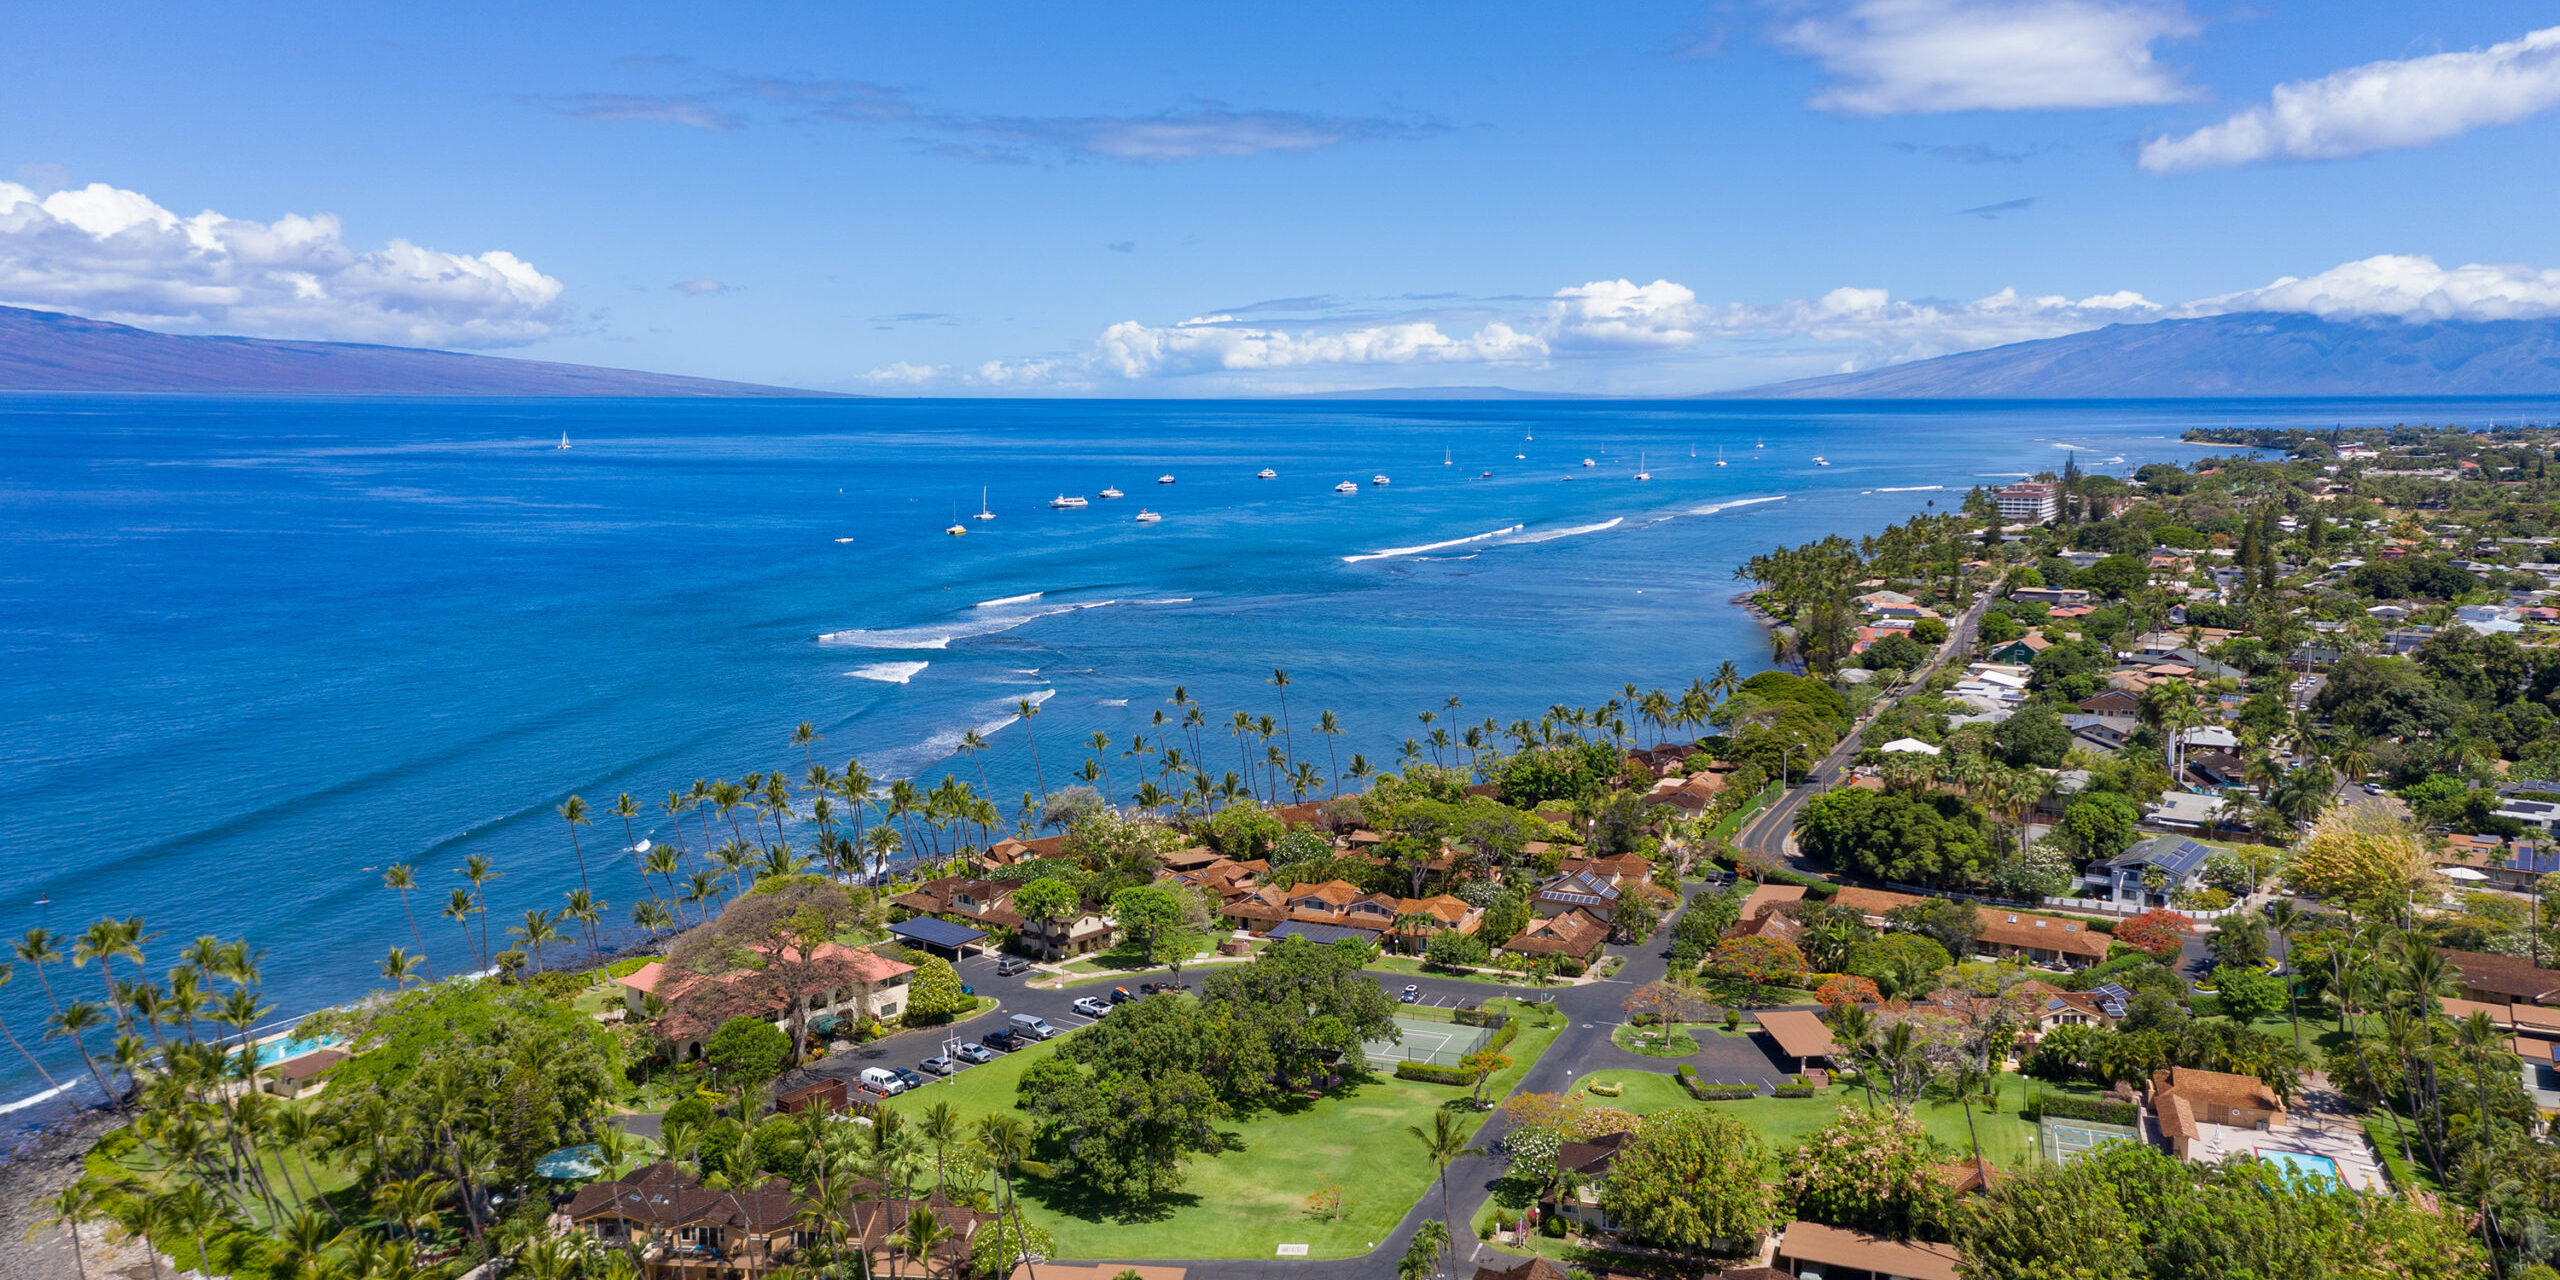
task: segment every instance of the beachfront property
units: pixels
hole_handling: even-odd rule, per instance
[[[842,1019],[892,1021],[904,1010],[913,966],[883,957],[868,947],[848,947],[829,941],[792,966],[806,985],[798,991],[756,979],[772,969],[747,969],[715,977],[669,970],[664,961],[653,961],[614,981],[623,989],[627,1017],[645,1020],[652,996],[671,1008],[653,1024],[679,1063],[700,1057],[703,1042],[726,1017],[750,1013],[769,1017],[777,1028],[789,1032],[794,1014],[807,1018],[812,1032],[823,1035]],[[683,1008],[690,1000],[720,1007],[720,1019]]]
[[[2056,484],[2024,482],[2001,487],[1994,495],[1998,513],[2003,520],[2015,524],[2041,525],[2051,521],[2059,514],[2060,490]]]

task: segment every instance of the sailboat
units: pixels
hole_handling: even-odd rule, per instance
[[[1634,477],[1638,481],[1648,481],[1652,478],[1649,470],[1645,469],[1644,458],[1642,451],[1640,451],[1639,470]]]
[[[1694,444],[1693,442],[1689,447],[1689,457],[1694,460],[1697,456]]]
[[[1765,438],[1757,438],[1755,442],[1755,449],[1765,449]]]
[[[986,499],[987,490],[982,486],[982,496],[981,511],[974,514],[973,519],[980,520],[991,520],[995,518],[995,514],[989,509]]]
[[[945,529],[946,535],[957,537],[966,535],[969,531],[967,526],[958,519],[955,506],[953,523]]]
[[[1827,467],[1831,465],[1826,458],[1816,454],[1812,460],[1816,466]]]
[[[571,446],[568,435],[564,429],[557,449],[564,451],[569,450]]]
[[[1450,450],[1444,448],[1444,466],[1454,465]]]
[[[1717,467],[1723,467],[1728,465],[1722,454],[1721,446],[1719,446],[1717,458],[1713,464]]]

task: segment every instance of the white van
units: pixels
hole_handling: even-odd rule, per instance
[[[863,1086],[885,1096],[892,1096],[906,1091],[907,1085],[895,1072],[882,1068],[870,1068],[861,1072],[859,1079]]]
[[[1036,1040],[1045,1040],[1061,1034],[1059,1030],[1036,1015],[1019,1014],[1011,1016],[1009,1021],[1012,1029],[1023,1036]]]

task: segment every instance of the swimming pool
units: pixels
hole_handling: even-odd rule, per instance
[[[290,1038],[267,1041],[254,1046],[258,1066],[269,1066],[325,1048],[337,1045],[339,1041],[335,1036],[313,1038]]]
[[[2337,1160],[2328,1156],[2282,1149],[2261,1149],[2256,1153],[2260,1158],[2276,1164],[2291,1173],[2322,1177],[2334,1185],[2344,1185]]]

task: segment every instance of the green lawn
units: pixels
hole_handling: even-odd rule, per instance
[[[1612,1043],[1622,1050],[1648,1057],[1667,1058],[1685,1057],[1695,1053],[1699,1045],[1689,1032],[1677,1026],[1668,1028],[1648,1027],[1644,1028],[1622,1025],[1612,1031]]]
[[[2387,1175],[2397,1191],[2424,1190],[2432,1194],[2442,1194],[2442,1188],[2425,1162],[2425,1147],[2418,1137],[2416,1122],[2403,1117],[2396,1126],[2389,1110],[2375,1110],[2360,1117],[2364,1131],[2381,1158]],[[2402,1147],[2404,1134],[2408,1143],[2405,1155]]]
[[[1262,1112],[1232,1124],[1227,1131],[1237,1148],[1215,1157],[1195,1157],[1185,1165],[1185,1187],[1154,1219],[1123,1221],[1069,1187],[1024,1180],[1025,1212],[1054,1235],[1061,1259],[1172,1258],[1270,1258],[1281,1243],[1305,1243],[1314,1258],[1350,1257],[1367,1252],[1434,1183],[1407,1125],[1428,1125],[1432,1110],[1464,1100],[1469,1090],[1377,1076],[1295,1110]],[[1055,1049],[1051,1041],[900,1096],[885,1105],[913,1116],[938,1101],[950,1101],[965,1119],[1012,1106],[1019,1077],[1038,1057]],[[1526,1023],[1506,1052],[1514,1063],[1488,1082],[1484,1096],[1498,1099],[1516,1087],[1562,1028],[1558,1019],[1552,1026]],[[1306,1216],[1307,1196],[1326,1186],[1339,1186],[1346,1202],[1344,1220],[1327,1223]],[[1462,1112],[1474,1124],[1491,1113]]]
[[[1775,1153],[1799,1146],[1808,1135],[1832,1121],[1842,1106],[1865,1106],[1865,1092],[1851,1084],[1836,1084],[1811,1098],[1761,1098],[1702,1104],[1732,1114],[1760,1133]],[[1979,1134],[1983,1156],[2002,1169],[2023,1170],[2036,1146],[2037,1126],[2018,1115],[2032,1091],[2096,1094],[2092,1091],[2063,1088],[2005,1073],[1999,1079],[1999,1105],[1996,1111],[1975,1103],[1972,1122]],[[1961,1157],[1972,1152],[1965,1110],[1955,1102],[1924,1098],[1915,1111],[1930,1134]]]
[[[1427,968],[1419,957],[1382,954],[1365,966],[1368,971],[1406,977],[1428,977],[1438,979],[1462,981],[1527,990],[1535,986],[1525,974],[1504,972],[1486,973],[1445,971]]]
[[[1581,1086],[1591,1103],[1644,1115],[1666,1110],[1699,1105],[1671,1074],[1630,1069],[1607,1069],[1593,1072],[1582,1079]],[[1606,1097],[1589,1091],[1594,1084],[1619,1086],[1623,1090],[1619,1097]]]
[[[1740,827],[1775,799],[1781,790],[1779,782],[1772,781],[1765,789],[1722,819],[1709,830],[1708,841],[1729,840]]]

